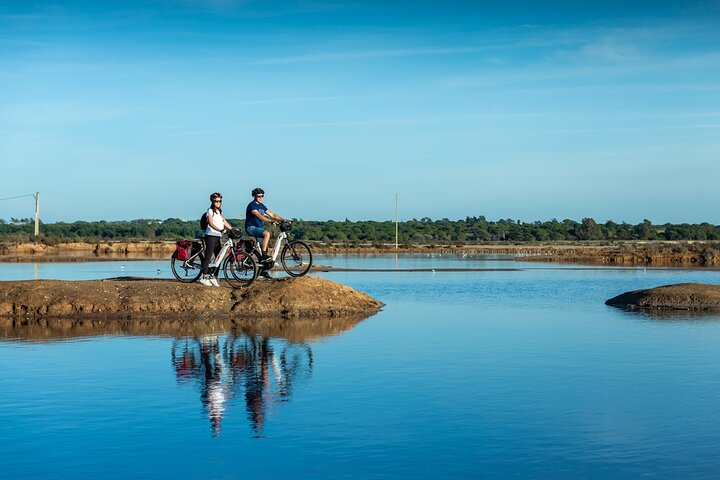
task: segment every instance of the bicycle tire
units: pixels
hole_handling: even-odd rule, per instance
[[[224,261],[222,268],[225,279],[232,288],[235,289],[251,285],[257,277],[258,271],[254,258],[250,255],[244,252],[231,253]]]
[[[284,246],[280,258],[283,268],[287,274],[293,277],[299,277],[308,273],[312,265],[312,253],[309,246],[304,241],[294,240]]]
[[[177,259],[177,252],[174,252],[171,259],[171,270],[176,279],[184,283],[192,283],[198,280],[202,273],[202,264],[203,254],[201,253],[191,259],[185,261]]]

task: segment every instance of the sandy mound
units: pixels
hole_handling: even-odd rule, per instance
[[[642,309],[647,310],[651,309],[674,310],[707,311],[720,311],[720,285],[715,285],[695,283],[684,283],[680,284],[662,286],[650,289],[638,290],[625,293],[610,299],[604,302],[608,305],[631,309]]]
[[[277,279],[268,283],[264,283],[262,288],[255,288],[255,284],[249,288],[233,291],[233,298],[237,300],[232,311],[253,312],[258,315],[265,316],[280,314],[285,317],[331,316],[351,315],[360,311],[367,311],[373,308],[377,308],[378,302],[365,294],[343,285],[323,279],[311,277]]]
[[[381,303],[362,293],[328,280],[310,277],[300,277],[257,282],[246,290],[233,290],[227,287],[214,288],[168,280],[133,279],[127,278],[87,281],[68,281],[46,280],[0,282],[0,316],[13,317],[35,316],[62,317],[70,316],[127,318],[143,315],[161,315],[181,317],[193,317],[223,314],[233,317],[328,317],[350,315],[372,315],[382,307]]]

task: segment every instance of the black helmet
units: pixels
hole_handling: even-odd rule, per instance
[[[216,192],[215,192],[210,195],[210,199],[211,201],[217,198],[218,198],[222,199],[222,195],[220,193]]]
[[[253,197],[254,197],[260,194],[264,194],[265,193],[263,189],[258,187],[258,188],[253,189],[251,193]]]

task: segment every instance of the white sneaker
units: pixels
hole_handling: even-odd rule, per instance
[[[209,279],[210,284],[215,287],[219,287],[220,286],[216,277],[212,276]]]
[[[207,276],[202,276],[199,281],[200,281],[201,284],[207,286],[212,286],[212,284]]]

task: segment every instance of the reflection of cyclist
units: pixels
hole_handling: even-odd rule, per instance
[[[224,229],[232,229],[232,226],[224,219],[221,208],[222,202],[222,195],[216,192],[210,195],[211,204],[206,213],[207,222],[207,226],[205,230],[205,252],[202,263],[202,276],[200,281],[203,285],[220,287],[215,275],[210,274],[209,264],[213,255],[217,256],[221,248],[220,242]]]
[[[220,350],[217,336],[207,336],[200,339],[200,353],[204,374],[202,381],[201,400],[207,411],[214,437],[220,435],[225,404],[230,398],[231,381],[228,369]]]
[[[258,435],[262,434],[265,418],[265,411],[271,400],[270,391],[270,378],[268,366],[270,362],[275,360],[275,354],[270,346],[268,337],[261,337],[254,340],[254,361],[250,369],[246,369],[245,382],[245,391],[246,409],[252,428]],[[280,378],[276,378],[279,384]]]
[[[209,335],[198,338],[194,338],[192,343],[186,339],[183,346],[182,341],[173,342],[172,358],[178,382],[185,383],[191,380],[197,381],[200,388],[200,398],[209,419],[213,436],[220,436],[223,417],[227,402],[231,399],[233,392],[233,371],[228,367],[223,351],[220,347],[219,337],[215,335]]]
[[[220,436],[225,409],[236,395],[244,393],[246,413],[251,427],[258,436],[262,436],[268,408],[275,403],[290,400],[295,382],[309,379],[312,369],[312,351],[306,346],[299,349],[287,344],[279,355],[275,352],[270,338],[259,335],[233,335],[222,345],[217,335],[210,335],[183,341],[174,341],[172,349],[172,359],[177,381],[182,384],[195,379],[200,389],[200,398],[211,425],[213,436]]]
[[[193,378],[197,373],[199,367],[193,351],[189,347],[189,343],[186,341],[181,351],[177,351],[180,347],[177,344],[173,346],[172,356],[172,360],[176,373],[176,377],[178,381],[184,381]]]
[[[264,198],[264,190],[261,188],[254,188],[251,193],[254,199],[247,205],[246,212],[245,227],[247,234],[260,240],[261,238],[261,245],[262,255],[261,262],[265,263],[271,258],[268,254],[268,246],[271,235],[270,231],[264,229],[264,223],[272,223],[284,220],[281,216],[271,211],[262,203]]]

